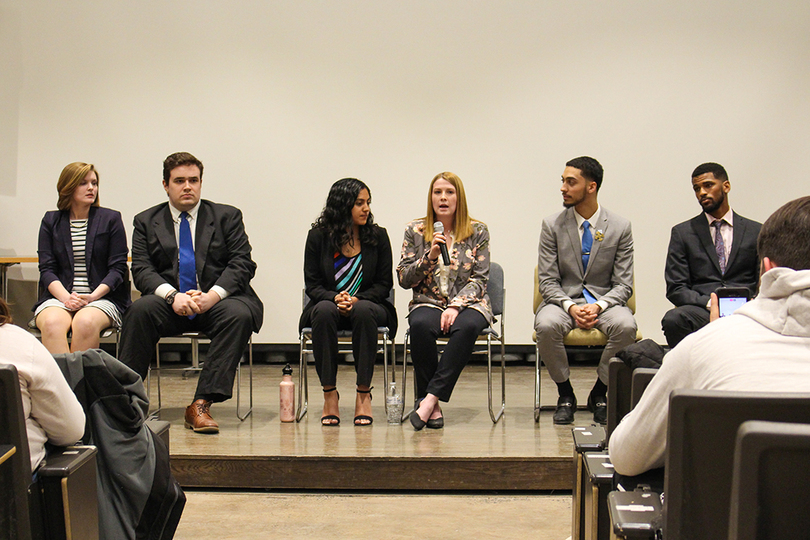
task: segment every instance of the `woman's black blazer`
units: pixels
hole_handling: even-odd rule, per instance
[[[387,300],[393,285],[392,251],[386,229],[378,226],[374,228],[377,241],[376,245],[362,245],[363,277],[360,289],[355,296],[359,299],[368,300],[383,306],[388,314],[388,326],[391,336],[395,335],[397,327],[397,317],[395,307]],[[323,300],[333,301],[337,294],[334,273],[334,258],[335,250],[329,240],[327,232],[321,228],[314,228],[309,231],[306,243],[304,267],[305,291],[311,300],[302,313],[299,323],[299,329],[310,326],[310,313],[315,304]]]
[[[128,251],[126,234],[120,212],[102,207],[91,207],[89,212],[86,243],[86,261],[90,287],[93,291],[101,282],[109,286],[110,292],[104,297],[114,303],[122,314],[131,303],[131,291],[127,261]],[[39,233],[38,255],[40,276],[39,285],[39,299],[33,308],[34,310],[43,302],[53,297],[47,287],[54,281],[59,280],[68,291],[72,290],[74,277],[73,270],[74,261],[69,210],[63,211],[48,211],[43,218]]]

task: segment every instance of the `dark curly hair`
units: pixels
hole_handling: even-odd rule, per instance
[[[312,229],[321,228],[326,231],[332,244],[336,251],[340,251],[342,247],[352,239],[352,209],[361,190],[366,189],[371,197],[371,192],[367,185],[355,178],[343,178],[332,185],[322,212],[316,221],[312,225]],[[376,236],[375,231],[378,226],[373,222],[373,215],[370,211],[366,224],[360,227],[360,242],[365,245],[376,245]]]

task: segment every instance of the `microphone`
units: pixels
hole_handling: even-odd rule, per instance
[[[441,243],[440,246],[443,263],[446,267],[450,265],[450,260],[448,251],[447,247],[445,243]],[[438,221],[434,223],[434,231],[443,234],[444,232],[444,225]]]

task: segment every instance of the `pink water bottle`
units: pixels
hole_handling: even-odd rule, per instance
[[[295,419],[295,384],[292,379],[292,369],[288,363],[283,369],[283,375],[281,383],[280,381],[279,394],[280,404],[279,415],[281,422],[293,422]]]

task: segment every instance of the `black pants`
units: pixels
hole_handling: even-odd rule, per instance
[[[317,303],[310,313],[309,320],[304,323],[312,327],[312,342],[316,368],[322,386],[331,387],[336,385],[338,358],[338,330],[352,330],[352,350],[354,356],[357,386],[370,386],[377,354],[377,327],[388,326],[388,312],[380,305],[367,300],[358,300],[351,309],[348,316],[343,316],[339,313],[336,303],[325,300]]]
[[[211,342],[199,379],[194,399],[204,399],[216,402],[224,401],[231,398],[236,369],[252,333],[252,317],[248,306],[237,298],[227,297],[214,305],[209,311],[198,315],[193,319],[177,315],[163,299],[152,294],[144,296],[132,304],[125,313],[119,343],[119,359],[146,379],[148,368],[155,356],[157,342],[161,337],[177,335],[189,331],[203,331]]]
[[[669,310],[662,319],[662,329],[664,333],[668,344],[670,348],[674,347],[687,336],[705,326],[709,321],[709,311],[700,306],[688,305],[684,305]]]
[[[417,397],[422,399],[429,393],[435,395],[443,402],[449,401],[454,387],[463,369],[469,361],[477,336],[489,325],[483,314],[474,309],[464,309],[458,315],[448,334],[442,334],[440,323],[442,311],[432,307],[424,306],[413,309],[409,314],[411,351],[415,374]],[[449,339],[439,361],[436,340],[441,336]]]

